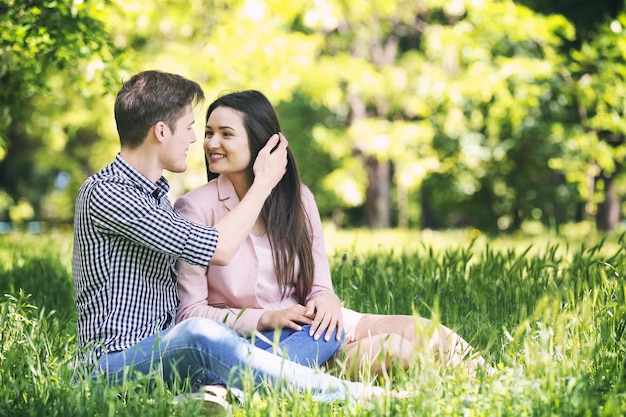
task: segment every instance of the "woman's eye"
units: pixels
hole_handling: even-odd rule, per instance
[[[213,132],[207,131],[205,133],[205,138],[211,138],[213,136]]]

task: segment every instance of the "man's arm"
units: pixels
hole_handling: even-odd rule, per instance
[[[283,177],[286,171],[287,159],[287,139],[280,133],[271,137],[268,142],[258,155],[253,168],[255,176],[253,184],[238,205],[226,216],[219,221],[215,226],[219,233],[219,240],[210,264],[225,265],[229,263],[238,248],[249,234],[257,219],[265,201],[273,189]],[[278,147],[274,151],[270,152],[278,143]]]

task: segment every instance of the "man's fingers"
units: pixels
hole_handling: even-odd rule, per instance
[[[274,149],[278,145],[280,138],[278,134],[273,134],[269,139],[265,146],[264,146],[260,152],[264,152],[271,153]]]
[[[288,146],[288,141],[281,131],[278,134],[280,140],[279,147],[280,148],[286,149]]]
[[[269,138],[267,144],[260,150],[270,154],[274,154],[278,149],[282,153],[286,152],[288,145],[288,141],[281,132],[273,135]]]

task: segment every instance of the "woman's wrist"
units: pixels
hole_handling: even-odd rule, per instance
[[[269,323],[270,319],[268,316],[269,313],[270,312],[266,311],[261,314],[257,323],[257,331],[264,331],[269,328]]]

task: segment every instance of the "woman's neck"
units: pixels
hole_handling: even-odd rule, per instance
[[[240,201],[241,201],[252,185],[252,181],[244,175],[227,175],[228,179],[230,180],[234,187],[236,193]]]
[[[230,180],[234,187],[236,193],[240,201],[241,201],[252,185],[252,181],[244,175],[228,175],[228,179]],[[266,233],[266,229],[265,224],[259,215],[251,231],[251,233],[258,237],[262,236]]]

